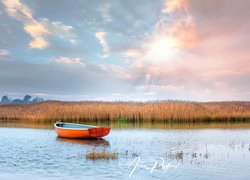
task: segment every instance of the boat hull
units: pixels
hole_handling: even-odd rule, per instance
[[[68,138],[100,138],[105,136],[109,134],[110,130],[110,128],[109,127],[91,126],[86,126],[76,124],[66,123],[55,123],[54,126],[59,137]],[[69,127],[66,126],[68,125],[72,125],[76,126],[73,128]],[[78,125],[78,128],[77,126]]]

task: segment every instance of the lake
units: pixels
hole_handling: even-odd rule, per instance
[[[87,179],[189,179],[249,179],[250,171],[250,123],[185,124],[129,124],[125,123],[117,124],[109,124],[112,128],[111,133],[105,138],[98,140],[79,140],[59,138],[54,130],[51,131],[52,124],[44,124],[8,122],[0,122],[0,179],[74,179],[78,178]],[[101,160],[103,159],[92,160],[86,158],[86,154],[91,151],[102,151],[104,149],[109,152],[119,153],[118,159]]]

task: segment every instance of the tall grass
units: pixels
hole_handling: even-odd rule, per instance
[[[93,150],[89,152],[87,152],[86,157],[88,159],[96,160],[97,159],[117,159],[118,157],[118,153],[112,153],[107,151],[107,150],[104,149],[100,151],[94,150]]]
[[[205,122],[214,121],[241,121],[250,120],[250,102],[198,102],[176,101],[161,101],[139,102],[100,102],[96,101],[74,102],[47,101],[41,103],[25,105],[0,105],[0,120],[18,120],[41,121],[54,121],[58,120],[71,121],[98,121],[114,122],[121,118],[127,121],[138,122],[198,122],[207,121]]]

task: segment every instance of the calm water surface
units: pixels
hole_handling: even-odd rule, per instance
[[[141,179],[192,179],[196,178],[203,179],[249,179],[250,173],[250,131],[249,124],[218,124],[218,126],[209,124],[198,125],[188,125],[184,126],[176,125],[125,125],[119,126],[111,125],[113,128],[110,134],[105,138],[100,140],[75,140],[58,138],[56,132],[50,130],[51,125],[38,124],[34,125],[27,124],[26,126],[16,123],[0,123],[0,179],[76,179]],[[104,149],[109,152],[119,153],[118,159],[112,160],[90,160],[86,158],[86,154],[91,151],[100,151]]]

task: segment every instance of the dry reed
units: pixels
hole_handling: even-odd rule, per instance
[[[226,121],[243,121],[250,120],[250,102],[198,102],[176,101],[161,101],[139,102],[93,102],[89,101],[81,102],[46,101],[41,103],[24,105],[0,105],[0,120],[16,120],[39,121],[45,121],[50,122],[58,120],[81,122],[86,121],[91,121],[116,122],[120,117],[131,122],[203,122]]]
[[[111,153],[105,150],[99,151],[94,150],[90,152],[87,152],[86,157],[88,159],[96,160],[97,159],[117,159],[118,157],[118,153]]]

